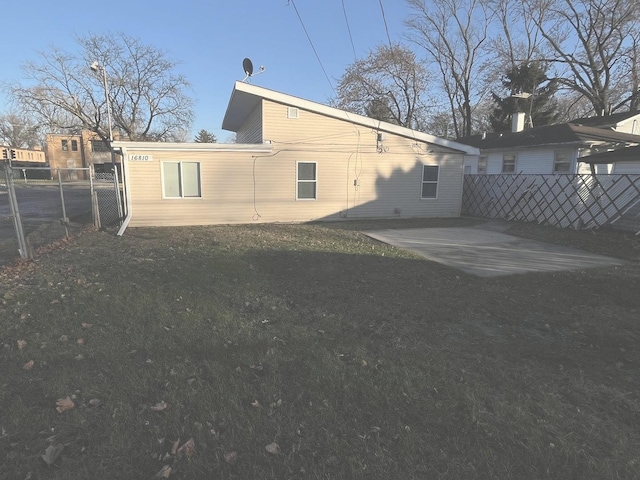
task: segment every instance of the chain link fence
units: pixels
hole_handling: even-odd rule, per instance
[[[517,175],[466,175],[464,181],[462,213],[467,215],[537,223],[566,228],[598,228],[608,225],[617,228],[640,233],[640,175],[537,175],[519,174]]]
[[[48,244],[91,225],[98,228],[118,224],[123,217],[122,198],[117,173],[96,173],[90,168],[67,168],[53,169],[38,167],[16,168],[6,164],[0,164],[0,265],[8,263],[19,257],[26,258],[32,257],[37,247]]]

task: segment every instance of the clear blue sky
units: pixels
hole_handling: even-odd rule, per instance
[[[208,0],[158,1],[116,0],[94,4],[67,0],[39,0],[33,1],[17,0],[8,2],[3,6],[2,39],[0,43],[0,83],[21,81],[21,65],[30,60],[38,61],[38,52],[50,50],[53,45],[65,51],[76,51],[75,37],[112,32],[122,32],[168,52],[168,56],[180,63],[178,69],[193,85],[190,94],[195,101],[195,118],[191,137],[202,128],[214,133],[222,142],[231,134],[220,128],[234,82],[245,78],[241,63],[245,57],[252,59],[256,73],[262,64],[266,71],[250,80],[254,84],[317,102],[326,103],[334,93],[310,44],[294,7],[288,0]],[[361,59],[378,45],[388,43],[380,2],[383,6],[390,37],[393,42],[401,41],[404,33],[403,21],[410,12],[404,0],[293,0],[333,87],[348,65],[355,59],[347,25],[348,21],[356,54]],[[0,113],[9,113],[7,98],[0,92]]]

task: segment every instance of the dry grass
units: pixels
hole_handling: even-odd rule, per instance
[[[0,479],[151,478],[165,466],[171,467],[170,478],[440,479],[565,479],[640,478],[640,420],[638,239],[615,233],[565,232],[515,224],[510,232],[626,257],[629,265],[585,271],[521,275],[488,280],[473,277],[373,241],[357,232],[362,229],[419,226],[459,226],[473,219],[404,222],[231,226],[173,229],[130,229],[122,239],[94,230],[53,248],[35,262],[15,264],[0,270],[1,365],[0,380]],[[75,408],[57,413],[56,400],[70,397]],[[171,449],[193,439],[196,451]]]

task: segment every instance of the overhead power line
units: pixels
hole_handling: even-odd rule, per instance
[[[388,26],[383,5],[382,0],[379,0],[379,3],[385,28],[386,34],[389,44],[390,48],[393,49],[393,47],[391,39],[389,32]]]
[[[322,70],[324,74],[326,79],[334,93],[337,97],[337,94],[320,58],[316,49],[307,30],[300,14],[295,4],[294,0],[289,0],[289,3],[293,6],[297,16],[305,33],[313,51]]]
[[[342,6],[345,20],[353,52],[354,58],[355,61],[357,58],[356,52],[350,27],[346,11],[344,0],[342,0]]]

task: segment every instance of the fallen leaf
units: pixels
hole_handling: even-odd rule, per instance
[[[177,455],[180,456],[184,455],[189,458],[194,454],[195,450],[195,441],[191,438],[177,450]]]
[[[45,453],[41,457],[47,465],[52,465],[60,455],[64,448],[64,444],[58,444],[54,445],[51,445],[46,448]]]
[[[227,463],[232,464],[236,463],[237,459],[237,453],[234,451],[227,453],[224,454],[224,458]]]
[[[56,403],[56,410],[60,413],[75,408],[75,404],[74,403],[71,399],[70,397],[67,397],[63,399],[58,399]]]
[[[30,361],[24,364],[22,368],[27,371],[31,370],[33,367],[35,363],[33,360]]]
[[[62,335],[59,339],[59,341],[63,342],[67,342],[68,340],[68,336],[66,335]]]
[[[254,400],[251,404],[253,407],[258,408],[260,407],[260,404],[258,400]]]
[[[75,357],[74,358],[74,359],[80,361],[78,360],[83,360],[84,358],[85,357],[81,354],[80,354]]]
[[[19,340],[17,341],[17,345],[20,351],[21,350],[27,345],[27,342],[23,340]]]
[[[270,453],[276,455],[280,453],[280,448],[278,444],[274,442],[265,447],[265,448],[269,454]]]
[[[101,405],[102,401],[100,399],[94,398],[88,401],[89,405],[94,406],[94,407],[97,406]]]
[[[177,453],[178,448],[180,441],[179,437],[178,440],[177,440],[173,443],[171,451],[172,455],[176,455]]]
[[[171,473],[172,469],[169,465],[166,465],[162,467],[162,468],[156,475],[156,477],[161,478],[169,478],[169,477]]]
[[[150,407],[150,410],[155,411],[161,411],[167,408],[168,406],[168,404],[163,401],[161,401],[154,405],[155,406]]]
[[[80,345],[84,345],[85,341],[83,338],[78,338],[76,341],[77,344]]]
[[[93,327],[91,323],[84,322],[80,324],[82,325],[81,326],[86,329]]]

